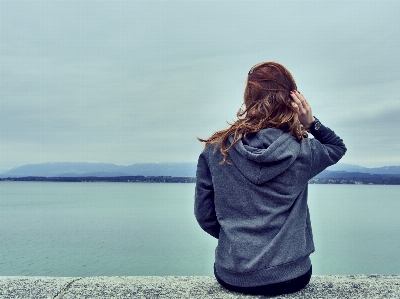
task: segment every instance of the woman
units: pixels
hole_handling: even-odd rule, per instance
[[[195,201],[195,216],[202,229],[219,240],[215,255],[214,273],[219,283],[230,290],[250,294],[274,295],[295,292],[305,287],[311,278],[311,262],[309,256],[314,250],[313,240],[307,200],[308,180],[339,160],[346,153],[346,148],[342,140],[333,132],[312,115],[311,107],[303,95],[297,91],[296,83],[288,70],[278,63],[266,62],[254,66],[249,72],[244,95],[245,108],[238,111],[238,119],[226,129],[216,132],[209,139],[199,141],[205,142],[205,148],[198,159]],[[309,131],[315,138],[308,138]]]

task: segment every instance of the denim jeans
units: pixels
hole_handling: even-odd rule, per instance
[[[283,282],[266,285],[251,287],[244,287],[234,286],[224,282],[218,276],[215,269],[215,264],[214,267],[214,274],[219,284],[229,290],[246,294],[257,295],[278,295],[292,293],[296,292],[304,288],[309,282],[311,278],[312,272],[312,267],[304,274],[296,278]]]

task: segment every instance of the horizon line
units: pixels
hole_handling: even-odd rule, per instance
[[[50,162],[34,163],[30,163],[24,164],[10,168],[6,168],[0,169],[0,174],[4,174],[5,172],[25,166],[30,165],[56,164],[58,163],[73,164],[106,164],[125,167],[128,166],[136,165],[141,164],[175,164],[197,164],[197,162],[142,162],[138,162],[130,164],[118,164],[110,162],[87,162],[65,161],[58,161],[56,162]],[[336,165],[345,165],[365,168],[370,169],[378,168],[393,167],[400,167],[400,165],[394,165],[396,164],[389,165],[370,167],[360,165],[356,164],[342,163],[339,162],[335,164],[328,167],[328,168],[333,166]]]

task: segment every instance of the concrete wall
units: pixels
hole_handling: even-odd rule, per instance
[[[203,299],[230,298],[268,298],[263,296],[249,296],[228,291],[221,287],[213,277],[201,276],[132,276],[128,277],[88,277],[84,278],[52,277],[0,277],[0,299],[61,299],[100,298],[104,299],[111,298],[199,298]],[[309,284],[305,289],[293,294],[274,297],[275,298],[305,298],[309,299],[318,298],[328,299],[333,298],[341,299],[350,298],[371,298],[400,299],[400,275],[387,276],[381,275],[358,275],[356,276],[313,276]]]

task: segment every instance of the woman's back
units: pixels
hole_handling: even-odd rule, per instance
[[[207,145],[198,160],[195,206],[195,215],[201,227],[207,232],[218,239],[218,244],[215,257],[215,270],[221,280],[233,286],[248,287],[273,284],[293,279],[307,272],[312,265],[309,256],[314,250],[310,220],[307,204],[307,181],[327,167],[337,162],[344,154],[346,149],[341,139],[330,129],[314,122],[310,132],[317,138],[311,139],[306,137],[304,127],[299,118],[293,116],[297,105],[307,105],[299,103],[300,94],[295,93],[295,101],[290,102],[286,115],[282,112],[289,103],[284,90],[271,90],[265,93],[252,91],[250,86],[247,96],[262,95],[256,103],[247,101],[245,118],[232,125],[230,129],[218,132],[205,141]],[[263,121],[262,115],[254,116],[266,107],[279,107],[280,115],[275,110],[263,113],[267,116]],[[275,121],[280,119],[282,123],[274,126],[268,121],[268,117]],[[266,126],[252,132],[255,123]],[[310,122],[310,113],[306,108],[308,114],[306,119]],[[300,130],[296,136],[292,130]],[[257,111],[252,110],[256,105]]]

